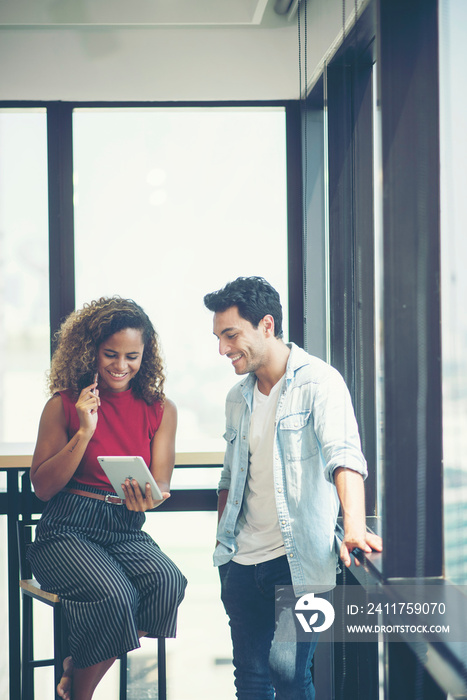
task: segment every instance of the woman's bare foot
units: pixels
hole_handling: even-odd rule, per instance
[[[73,676],[73,669],[74,671],[73,663],[71,655],[64,660],[63,665],[63,674],[59,683],[57,687],[57,694],[65,700],[71,700],[71,696]]]

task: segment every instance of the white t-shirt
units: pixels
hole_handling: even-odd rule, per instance
[[[239,522],[240,530],[237,536],[238,551],[233,558],[235,562],[248,565],[261,563],[284,555],[285,550],[277,515],[274,491],[273,458],[275,413],[282,383],[282,378],[274,386],[268,396],[261,393],[256,382],[254,390],[252,415],[250,425],[249,449],[250,455],[249,470]]]

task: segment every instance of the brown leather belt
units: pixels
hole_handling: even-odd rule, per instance
[[[125,505],[125,500],[111,494],[104,495],[77,489],[71,488],[65,488],[64,491],[70,493],[95,499],[100,500],[113,505]]]

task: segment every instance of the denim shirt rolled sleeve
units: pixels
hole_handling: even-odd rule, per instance
[[[341,466],[360,473],[365,479],[367,475],[367,465],[362,453],[358,426],[356,421],[349,391],[342,377],[337,370],[329,366],[328,376],[318,383],[315,388],[312,411],[313,419],[313,427],[322,451],[324,464],[324,476],[329,482],[334,483],[333,476],[334,471]]]
[[[273,466],[276,509],[296,594],[300,595],[310,589],[328,590],[335,586],[337,559],[334,544],[334,536],[339,504],[333,478],[334,471],[341,466],[359,472],[365,479],[367,472],[366,462],[361,452],[359,433],[349,393],[341,375],[327,363],[310,355],[292,343],[284,379],[276,408]],[[256,377],[252,373],[229,391],[226,402],[226,452],[218,489],[229,490],[226,506],[219,522],[217,536],[219,543],[214,554],[214,564],[218,566],[230,560],[236,552],[236,538],[249,464],[249,428]]]

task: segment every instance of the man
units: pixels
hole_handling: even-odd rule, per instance
[[[340,501],[344,522],[344,538],[339,555],[346,566],[351,564],[350,552],[357,547],[365,552],[381,549],[381,538],[366,532],[363,480],[366,476],[366,463],[361,451],[358,430],[348,391],[340,374],[329,365],[293,344],[285,344],[282,339],[282,310],[278,292],[261,277],[239,278],[204,298],[205,307],[214,312],[214,333],[219,340],[219,352],[229,358],[237,375],[248,375],[229,392],[226,403],[226,453],[219,485],[219,521],[214,563],[219,567],[224,607],[230,619],[237,697],[241,700],[313,700],[314,692],[311,676],[311,662],[317,639],[313,635],[310,642],[278,642],[278,629],[283,622],[275,620],[275,586],[292,585],[297,597],[309,591],[326,591],[334,588],[337,559],[334,547],[334,531]]]

